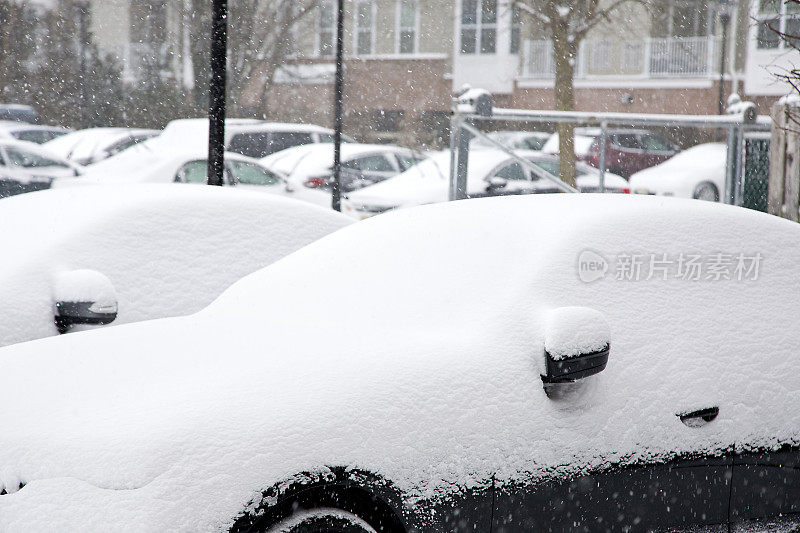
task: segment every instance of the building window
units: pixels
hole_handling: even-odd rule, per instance
[[[318,55],[323,57],[333,55],[334,51],[335,20],[333,3],[328,0],[324,0],[320,2],[318,9],[319,16],[317,33],[318,43],[317,49]]]
[[[416,53],[417,44],[417,23],[418,19],[417,0],[399,0],[398,7],[398,34],[397,50],[399,54],[412,54]]]
[[[787,3],[780,0],[759,0],[758,17],[757,47],[761,49],[775,49],[788,48],[800,45],[800,4],[794,3]],[[781,34],[786,35],[786,42],[781,38]]]
[[[357,56],[371,55],[373,51],[374,23],[374,4],[370,1],[361,1],[357,3],[355,15],[355,50]]]
[[[497,0],[462,0],[460,47],[461,54],[494,54],[496,50],[497,22]]]
[[[512,15],[510,39],[509,52],[512,55],[516,55],[519,53],[521,36],[521,13],[519,8],[515,5],[512,8]]]

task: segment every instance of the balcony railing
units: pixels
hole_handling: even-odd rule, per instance
[[[694,37],[690,38],[647,39],[638,41],[594,40],[582,42],[574,64],[576,77],[628,76],[662,78],[705,77],[716,74],[718,39],[711,37]],[[555,72],[552,43],[544,40],[527,40],[524,47],[522,77],[551,79]]]

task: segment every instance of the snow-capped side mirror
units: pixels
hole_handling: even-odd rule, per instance
[[[506,187],[508,183],[507,179],[498,176],[494,176],[487,179],[488,184],[488,188],[493,189],[501,189]]]
[[[544,373],[540,375],[544,384],[571,383],[598,373],[606,367],[610,350],[610,333],[608,324],[603,314],[595,309],[584,307],[560,307],[549,312],[546,319],[544,345]]]
[[[54,320],[59,333],[66,333],[74,325],[83,324],[102,325],[110,323],[116,319],[118,307],[116,292],[109,278],[98,271],[83,269],[58,273],[55,277],[53,286]]]

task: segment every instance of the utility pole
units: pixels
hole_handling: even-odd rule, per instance
[[[208,185],[222,186],[224,182],[224,150],[225,128],[226,59],[227,51],[227,0],[213,0],[212,19],[211,54],[210,66],[211,70],[209,93],[209,136],[208,159]]]
[[[85,0],[77,3],[79,20],[80,61],[81,95],[81,129],[89,128],[87,73],[88,26],[89,2]]]
[[[337,11],[336,54],[336,67],[334,97],[334,154],[333,173],[332,196],[332,208],[337,211],[341,211],[341,141],[343,97],[343,59],[344,29],[344,0],[338,0]]]

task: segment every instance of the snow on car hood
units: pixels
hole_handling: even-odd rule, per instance
[[[0,202],[0,220],[6,221],[6,230],[0,236],[3,260],[0,264],[0,346],[57,334],[53,319],[53,296],[59,274],[84,269],[95,270],[108,277],[116,290],[119,312],[115,324],[193,313],[203,308],[236,280],[352,222],[340,214],[303,203],[252,192],[178,184],[147,185],[99,186],[44,191],[11,197]]]
[[[23,481],[24,489],[0,498],[0,529],[48,530],[56,522],[64,529],[161,531],[226,529],[251,498],[294,473],[337,465],[362,468],[390,479],[410,502],[495,479],[500,483],[706,450],[796,442],[800,433],[798,355],[800,300],[796,271],[800,226],[742,208],[663,198],[604,195],[542,195],[461,201],[394,212],[349,226],[236,283],[210,306],[196,315],[121,326],[17,345],[0,349],[0,389],[5,393],[0,418],[0,480],[12,491]],[[547,399],[539,377],[546,315],[564,305],[594,308],[608,319],[612,350],[607,368],[562,402]],[[763,254],[756,279],[695,281],[659,276],[627,279],[624,255],[697,253]],[[704,428],[686,428],[675,413],[719,405],[718,419]]]

